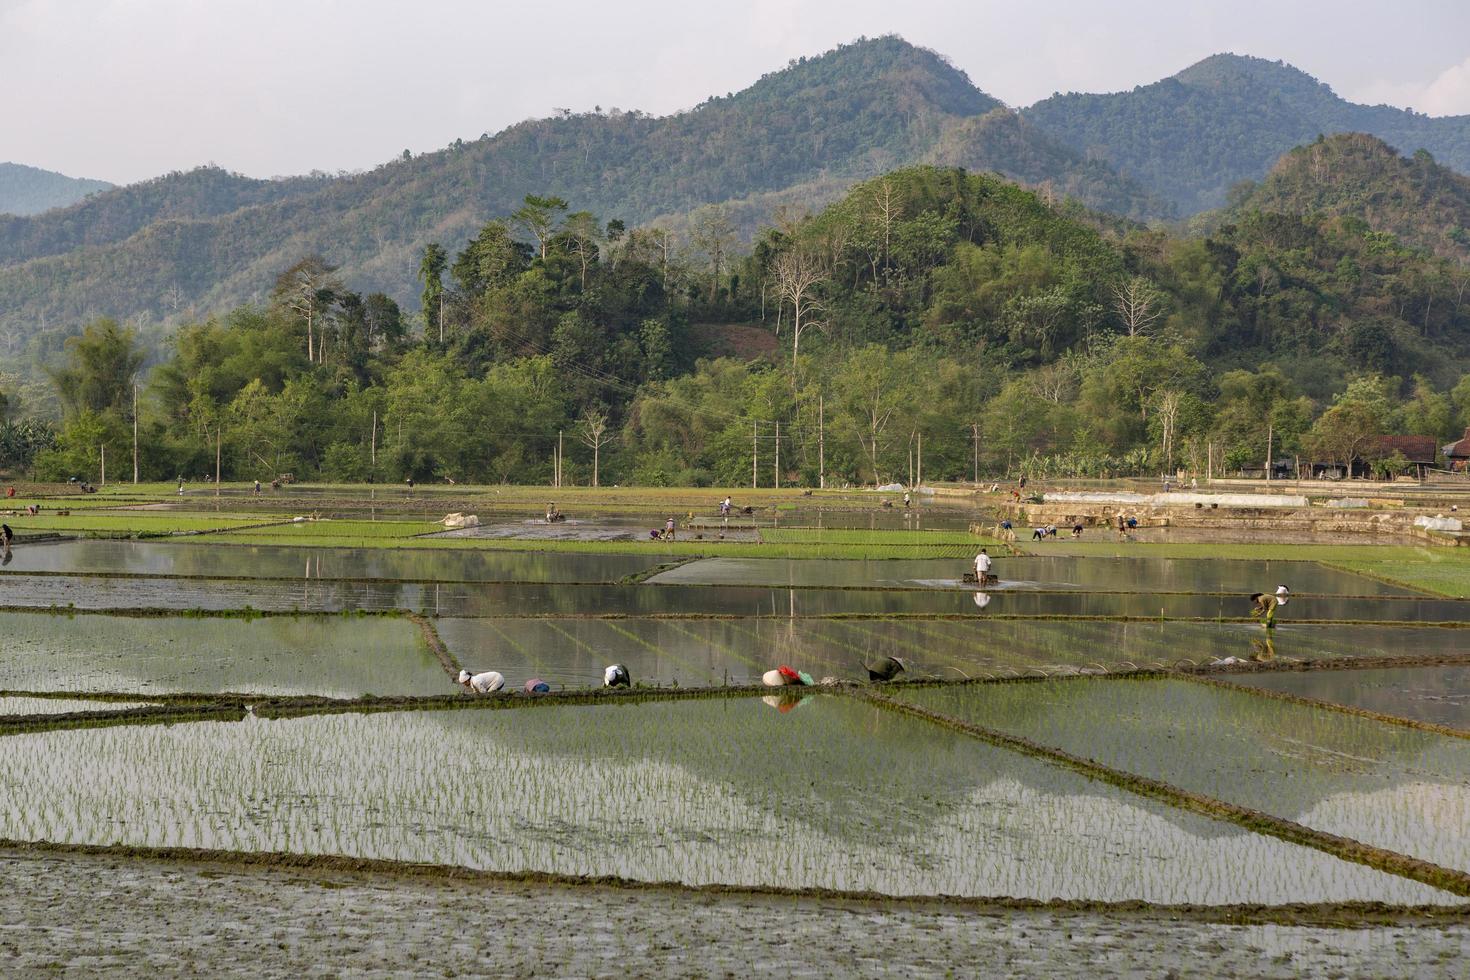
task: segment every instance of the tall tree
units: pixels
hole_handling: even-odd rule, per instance
[[[437,243],[430,242],[423,250],[417,277],[424,285],[422,296],[422,312],[424,320],[426,337],[431,334],[437,321],[439,343],[444,341],[443,298],[442,274],[448,262],[447,252]]]
[[[813,315],[825,309],[817,294],[819,287],[826,280],[820,261],[803,249],[798,247],[786,250],[776,257],[772,270],[778,295],[792,307],[793,371],[798,357],[802,331],[811,328],[820,329],[822,323],[813,319]]]
[[[329,264],[320,255],[311,255],[297,262],[278,276],[273,291],[273,296],[278,304],[291,311],[301,318],[306,327],[308,363],[324,360],[324,344],[317,343],[317,326],[344,287],[335,274],[337,267]]]
[[[73,415],[88,411],[98,413],[113,411],[120,415],[129,409],[133,394],[133,385],[144,358],[134,330],[122,328],[114,319],[104,318],[89,324],[80,336],[70,338],[65,342],[66,364],[50,372],[67,413]]]
[[[579,437],[583,443],[593,450],[592,487],[599,487],[600,457],[600,450],[611,438],[606,414],[588,407],[579,421]]]
[[[537,244],[540,258],[544,261],[547,257],[548,247],[555,234],[559,216],[569,208],[568,203],[560,197],[527,195],[521,207],[512,212],[511,217],[516,224],[533,237]]]
[[[725,208],[718,205],[707,205],[695,211],[692,217],[694,242],[708,257],[710,265],[710,279],[709,302],[713,303],[717,295],[728,251],[736,239],[735,229]]]

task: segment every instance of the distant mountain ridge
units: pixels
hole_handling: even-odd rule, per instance
[[[71,177],[51,171],[11,162],[0,162],[0,216],[10,215],[27,216],[74,204],[91,194],[111,189],[113,185],[105,181]]]
[[[520,123],[500,133],[313,186],[294,181],[254,182],[215,170],[190,172],[112,191],[73,209],[0,226],[0,328],[28,331],[37,322],[78,322],[103,314],[152,318],[203,314],[262,297],[278,272],[310,253],[322,254],[359,290],[386,290],[411,308],[419,291],[411,276],[419,249],[432,240],[456,251],[488,220],[508,214],[528,194],[556,194],[599,215],[635,223],[727,200],[746,200],[754,213],[789,187],[826,186],[835,195],[854,182],[911,163],[944,158],[1004,171],[1011,160],[1021,172],[1012,175],[1143,217],[1168,207],[1139,187],[1034,129],[986,115],[1009,112],[941,56],[891,37],[858,41],[767,75],[737,94],[708,99],[693,110],[657,119],[637,112],[569,115]],[[1005,145],[992,156],[986,140],[1003,133]]]
[[[1024,110],[1022,117],[1059,140],[1114,167],[1175,204],[1186,215],[1224,205],[1230,187],[1241,180],[1259,180],[1282,154],[1323,134],[1362,132],[1377,136],[1408,154],[1425,147],[1442,163],[1462,172],[1470,172],[1470,116],[1431,117],[1395,107],[1358,105],[1338,97],[1328,85],[1289,65],[1251,57],[1220,53],[1156,83],[1113,94],[1059,93]]]

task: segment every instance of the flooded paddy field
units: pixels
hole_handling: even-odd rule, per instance
[[[908,679],[959,679],[1202,666],[1229,659],[1265,664],[1367,657],[1397,657],[1409,650],[1426,659],[1463,657],[1470,666],[1470,630],[1399,627],[1299,626],[1277,629],[1269,643],[1258,625],[1210,623],[951,619],[852,620],[757,617],[689,619],[629,618],[437,618],[435,622],[444,641],[466,666],[498,669],[510,683],[536,676],[557,687],[596,686],[607,662],[625,663],[637,682],[661,687],[757,683],[772,664],[787,663],[818,678],[865,681],[865,665],[891,655],[904,662]]]
[[[145,541],[77,540],[19,549],[1,574],[12,575],[34,572],[102,574],[145,577],[150,576],[225,577],[299,579],[372,579],[416,581],[609,582],[652,569],[670,558],[653,554],[646,556],[513,551],[379,549],[253,545],[228,545],[224,542],[198,543]]]
[[[376,617],[273,617],[250,620],[191,617],[142,618],[103,615],[0,612],[0,635],[6,637],[0,663],[0,690],[45,692],[190,693],[233,692],[278,695],[305,694],[352,698],[364,694],[435,694],[453,691],[443,668],[425,643],[418,627],[407,619]]]
[[[784,714],[753,698],[509,711],[425,711],[80,730],[7,736],[0,764],[0,837],[13,840],[329,854],[485,869],[705,885],[764,885],[917,895],[996,896],[1208,904],[1376,900],[1397,903],[1456,904],[1458,896],[1128,794],[1061,769],[849,698],[820,696]]]
[[[1076,590],[849,589],[589,583],[513,583],[353,581],[327,579],[273,580],[123,578],[62,575],[29,577],[19,574],[0,576],[0,606],[98,610],[139,608],[326,612],[406,609],[441,616],[585,615],[602,616],[909,616],[1235,620],[1248,618],[1251,602],[1241,594],[1091,592]],[[1470,623],[1470,601],[1404,596],[1324,596],[1294,597],[1280,623]]]
[[[671,882],[669,931],[729,909],[725,930],[780,929],[802,908],[807,931],[769,953],[783,964],[832,930],[815,910],[866,902],[854,922],[911,933],[915,963],[934,933],[1016,943],[1027,912],[995,901],[1146,903],[1070,910],[1104,949],[1112,936],[1178,927],[1176,961],[1269,976],[1277,961],[1195,949],[1248,905],[1261,924],[1230,935],[1301,967],[1328,961],[1282,937],[1301,908],[1337,925],[1372,911],[1388,924],[1331,938],[1355,965],[1389,942],[1396,969],[1417,929],[1433,951],[1464,937],[1423,926],[1425,916],[1470,921],[1470,741],[1423,725],[1464,726],[1470,676],[1470,614],[1457,549],[1357,548],[1357,539],[1224,545],[1178,533],[1159,542],[1052,542],[1016,553],[967,529],[992,518],[973,500],[882,508],[883,495],[767,495],[720,533],[710,490],[554,496],[571,520],[548,526],[531,491],[437,488],[297,488],[263,500],[145,497],[88,518],[101,534],[203,533],[166,539],[20,542],[0,575],[0,720],[0,842],[50,842],[41,863],[86,860],[54,847],[93,846],[123,879],[162,855],[139,849],[187,847],[251,883],[298,868],[308,884],[364,860],[375,915],[411,891],[467,875],[484,896],[512,887],[525,907],[517,938],[612,878],[628,884],[609,905],[651,908],[652,883]],[[716,689],[750,685],[785,663],[819,681],[758,696]],[[1291,587],[1272,631],[1249,619],[1250,593]],[[958,581],[984,543],[1004,583],[981,591]],[[475,696],[452,683],[457,666],[503,674],[505,691]],[[444,538],[436,521],[451,510],[480,515],[469,537]],[[605,667],[625,664],[636,690],[600,694]],[[904,664],[897,684],[870,684],[867,668],[891,656]],[[1275,691],[1403,719],[1400,723],[1270,696]],[[675,546],[646,539],[668,511],[681,523]],[[506,942],[484,941],[477,968],[501,967]],[[1368,857],[1322,842],[1327,834],[1362,842]],[[933,895],[921,924],[900,906]],[[1137,922],[1110,932],[1109,916],[1123,907]],[[547,681],[550,698],[522,693],[529,678]],[[1179,926],[1181,902],[1207,918]],[[1132,681],[1077,676],[1144,672]],[[135,710],[122,720],[76,715]],[[285,703],[298,694],[344,701]],[[882,956],[892,937],[867,936]],[[1117,973],[1137,964],[1112,952]],[[275,914],[256,902],[244,918]]]
[[[1470,662],[1463,666],[1451,666],[1299,672],[1274,672],[1233,676],[1232,683],[1376,711],[1395,716],[1451,727],[1470,732]]]
[[[1312,828],[1463,871],[1470,870],[1470,740],[1408,728],[1338,712],[1185,681],[1117,679],[1077,679],[1051,683],[1011,683],[903,692],[905,698],[941,713],[1024,738],[1209,797],[1289,819]]]
[[[1238,595],[1274,589],[1276,583],[1288,580],[1294,593],[1357,596],[1399,596],[1422,595],[1413,590],[1310,562],[1150,558],[1086,558],[1050,555],[1003,556],[996,550],[994,570],[1002,582],[990,591],[1021,589],[1151,592],[1231,593]],[[814,587],[975,588],[962,582],[962,574],[971,569],[972,553],[963,559],[850,561],[811,559],[713,558],[691,562],[649,578],[650,584],[756,585]]]

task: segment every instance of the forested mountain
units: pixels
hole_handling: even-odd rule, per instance
[[[1169,78],[1125,92],[1109,94],[1059,93],[1024,110],[1023,117],[1063,142],[1105,162],[1176,204],[1182,213],[1190,214],[1224,205],[1229,187],[1242,179],[1260,180],[1275,160],[1292,147],[1311,142],[1320,134],[1362,132],[1376,135],[1408,154],[1425,147],[1443,164],[1470,173],[1470,116],[1433,117],[1387,106],[1361,106],[1339,98],[1326,84],[1291,66],[1261,59],[1225,54],[1212,56]]]
[[[1337,134],[1294,149],[1280,159],[1262,183],[1239,189],[1230,209],[1201,217],[1203,228],[1254,211],[1361,219],[1372,230],[1392,235],[1405,244],[1460,261],[1470,260],[1470,178],[1439,165],[1426,150],[1405,158],[1377,137],[1361,134]]]
[[[54,208],[62,208],[81,200],[91,194],[109,189],[112,185],[104,181],[71,177],[54,172],[10,162],[0,162],[0,219],[7,215],[35,215]]]
[[[0,215],[0,266],[14,265],[33,259],[121,241],[158,221],[206,219],[221,216],[250,206],[277,201],[321,189],[329,178],[317,177],[258,180],[231,173],[217,167],[201,167],[189,172],[171,174],[90,196],[86,200],[29,218]]]
[[[752,439],[771,468],[779,425],[783,482],[880,484],[903,478],[920,439],[929,479],[968,479],[973,473],[1090,476],[1168,472],[1212,459],[1233,469],[1272,450],[1335,463],[1365,457],[1384,476],[1403,471],[1402,456],[1366,456],[1379,433],[1451,437],[1470,422],[1470,275],[1465,264],[1409,246],[1357,216],[1238,209],[1203,236],[1109,220],[1070,202],[1057,203],[995,175],[920,165],[869,178],[815,215],[784,214],[742,255],[670,251],[666,231],[600,222],[575,202],[530,195],[510,221],[490,220],[457,252],[433,244],[408,260],[422,278],[422,314],[406,318],[388,295],[361,293],[317,257],[283,270],[262,302],[181,327],[165,361],[148,371],[136,332],[109,319],[91,323],[50,377],[65,414],[57,432],[37,420],[0,421],[0,466],[49,478],[96,475],[101,458],[131,446],[133,383],[143,380],[140,452],[145,478],[208,471],[218,450],[227,479],[291,472],[308,479],[547,482],[553,447],[566,442],[566,479],[580,483],[740,485],[750,478]],[[774,341],[749,358],[711,357],[699,348],[718,323]]]
[[[367,173],[319,182],[254,183],[216,170],[196,171],[109,193],[67,212],[9,224],[0,234],[0,321],[0,329],[29,332],[39,323],[76,323],[98,315],[153,318],[224,308],[264,295],[277,273],[307,254],[321,254],[363,290],[384,290],[406,304],[415,296],[414,257],[429,240],[457,247],[489,219],[509,213],[527,194],[558,195],[602,216],[634,223],[720,201],[747,200],[751,227],[770,215],[761,209],[793,185],[826,186],[834,195],[855,181],[909,163],[934,158],[996,168],[1096,205],[1144,215],[1158,206],[1145,192],[1028,128],[993,114],[1002,107],[941,57],[892,37],[859,41],[768,75],[740,93],[710,99],[692,110],[662,118],[614,110],[535,120],[431,154],[393,161]]]

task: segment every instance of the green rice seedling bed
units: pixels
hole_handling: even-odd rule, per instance
[[[1085,678],[1059,681],[1022,682],[903,691],[903,697],[931,710],[1051,746],[1112,768],[1168,783],[1181,789],[1264,812],[1313,828],[1461,871],[1470,867],[1470,741],[1188,681]]]
[[[759,534],[764,542],[790,544],[838,544],[880,546],[907,545],[951,545],[979,547],[987,542],[994,543],[993,539],[960,531],[860,530],[856,529],[780,528],[762,528]]]
[[[1133,557],[1250,559],[1274,561],[1311,561],[1330,562],[1422,560],[1429,554],[1443,554],[1447,549],[1402,545],[1360,544],[1300,544],[1201,542],[1151,542],[1102,539],[1075,541],[1064,539],[1042,542],[1031,542],[1018,532],[1017,546],[1028,554],[1051,554],[1084,557]]]
[[[102,511],[94,509],[65,516],[45,513],[36,516],[20,515],[4,519],[16,532],[55,532],[65,534],[101,534],[164,535],[188,532],[221,531],[229,528],[250,526],[280,519],[276,517],[252,515],[206,516],[191,514],[161,514],[133,512]]]
[[[1454,598],[1470,597],[1470,558],[1460,557],[1458,550],[1440,549],[1450,553],[1451,558],[1432,553],[1426,560],[1364,561],[1335,561],[1333,565],[1363,575],[1413,588]]]
[[[0,657],[0,690],[156,694],[172,692],[232,692],[277,695],[311,694],[340,697],[374,694],[435,694],[453,691],[449,678],[424,642],[417,626],[405,619],[386,617],[272,617],[253,620],[176,617],[143,619],[91,614],[68,616],[43,613],[0,612],[0,634],[6,638],[4,655]]]
[[[1215,904],[1354,900],[1449,904],[1456,898],[1425,886],[1142,799],[1064,770],[853,700],[819,696],[797,705],[751,698],[520,711],[428,711],[83,730],[7,736],[0,766],[0,835],[8,839],[343,855],[485,869],[687,883],[861,890],[896,895],[997,896]]]
[[[1268,672],[1233,675],[1229,677],[1231,683],[1339,704],[1470,732],[1470,656],[1464,666],[1434,666],[1375,669]]]

